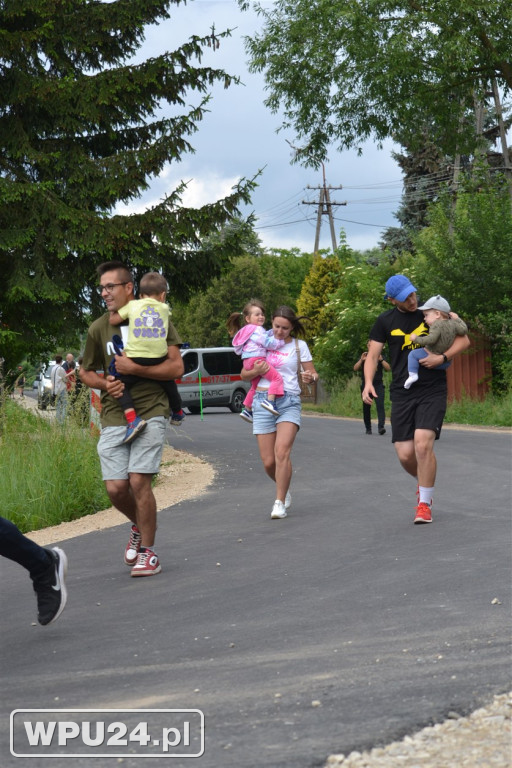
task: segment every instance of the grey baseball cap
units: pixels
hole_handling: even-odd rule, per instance
[[[421,310],[426,310],[430,309],[437,310],[442,312],[449,313],[450,311],[450,306],[447,300],[438,294],[438,295],[431,297],[423,306],[417,307]]]

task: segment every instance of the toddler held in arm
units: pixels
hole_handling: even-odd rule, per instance
[[[261,302],[256,299],[251,299],[245,306],[242,312],[232,313],[227,322],[228,331],[233,338],[232,342],[235,352],[242,357],[243,367],[247,370],[252,370],[256,361],[266,359],[267,350],[276,350],[284,346],[284,340],[279,340],[274,337],[272,331],[265,331],[263,327],[265,321],[264,308]],[[262,407],[277,416],[281,415],[275,406],[276,396],[283,396],[284,390],[282,377],[274,367],[269,366],[269,370],[265,374],[265,378],[270,381],[267,398],[261,402]],[[252,405],[257,386],[261,376],[252,379],[250,389],[244,401],[244,408],[240,414],[243,419],[249,422],[253,422]],[[243,317],[245,325],[241,327]]]
[[[140,283],[140,299],[130,301],[116,312],[111,312],[109,320],[111,325],[118,326],[128,318],[128,340],[124,351],[127,356],[139,365],[146,366],[158,365],[166,360],[168,351],[167,339],[170,311],[166,302],[167,282],[164,276],[157,272],[149,272],[142,277]],[[126,444],[136,438],[146,427],[146,422],[137,415],[130,391],[131,387],[138,382],[145,381],[141,377],[118,374],[115,367],[115,357],[109,367],[109,372],[120,379],[126,386],[119,401],[123,409],[127,424],[127,431],[122,442]],[[180,424],[184,417],[180,396],[175,382],[171,380],[159,382],[167,394],[171,411],[171,423]],[[123,342],[120,336],[114,335],[112,340],[116,353],[121,355],[123,350]]]
[[[465,336],[468,330],[466,325],[455,313],[451,312],[449,302],[440,295],[432,296],[419,310],[423,310],[425,323],[429,326],[429,333],[425,336],[417,336],[414,332],[410,334],[411,341],[421,346],[411,351],[408,356],[408,377],[404,384],[404,388],[408,389],[419,379],[419,360],[427,356],[427,352],[424,347],[433,354],[443,355],[452,344],[457,335]],[[435,368],[437,370],[445,370],[452,363],[445,357],[445,361]]]

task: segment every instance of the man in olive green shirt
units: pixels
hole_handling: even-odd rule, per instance
[[[114,506],[132,522],[130,538],[125,550],[124,562],[131,567],[131,576],[145,576],[160,573],[161,567],[154,546],[156,527],[156,504],[151,485],[153,475],[159,471],[169,412],[168,397],[159,382],[179,378],[184,371],[180,351],[180,339],[174,327],[170,322],[167,339],[168,349],[167,360],[157,365],[149,367],[139,365],[125,355],[115,355],[112,337],[116,334],[126,339],[128,325],[115,326],[110,324],[108,316],[134,299],[134,280],[128,268],[120,262],[108,262],[98,267],[99,289],[108,311],[90,325],[79,376],[85,385],[101,390],[101,433],[98,444],[98,452],[107,492]],[[113,375],[99,375],[106,372],[114,354],[116,371],[120,374],[134,375],[145,380],[132,386],[131,392],[137,412],[147,423],[146,429],[132,443],[122,444],[126,429],[125,417],[119,400],[125,385]]]

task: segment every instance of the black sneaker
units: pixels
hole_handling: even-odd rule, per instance
[[[67,592],[65,582],[68,564],[67,557],[63,550],[56,547],[52,549],[44,548],[53,561],[46,572],[33,579],[33,586],[37,596],[38,612],[38,620],[41,625],[46,625],[51,623],[59,617],[65,607],[67,599]]]
[[[379,435],[382,435],[386,433],[386,429],[383,427],[379,427],[378,432]]]

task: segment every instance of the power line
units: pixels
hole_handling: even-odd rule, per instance
[[[441,184],[452,182],[450,173],[443,169],[415,178],[413,183],[404,189],[404,179],[381,182],[363,185],[347,185],[337,187],[325,186],[326,189],[341,189],[355,191],[361,191],[366,190],[375,192],[394,189],[398,184],[402,188],[401,195],[381,195],[364,198],[356,198],[343,203],[338,203],[331,201],[310,199],[300,201],[304,204],[319,206],[316,219],[316,229],[319,236],[319,221],[322,215],[328,215],[331,210],[332,220],[359,226],[386,229],[390,228],[394,224],[379,224],[372,222],[365,222],[332,215],[332,207],[336,205],[363,206],[374,206],[390,203],[413,205],[429,199],[433,200],[438,195]],[[302,223],[315,227],[315,219],[306,215],[302,218],[287,219],[291,214],[299,209],[299,192],[285,199],[284,201],[255,214],[256,219],[267,223],[261,223],[255,226],[255,230],[267,230],[290,226]],[[302,192],[317,191],[322,192],[324,186],[312,187],[308,185]]]

